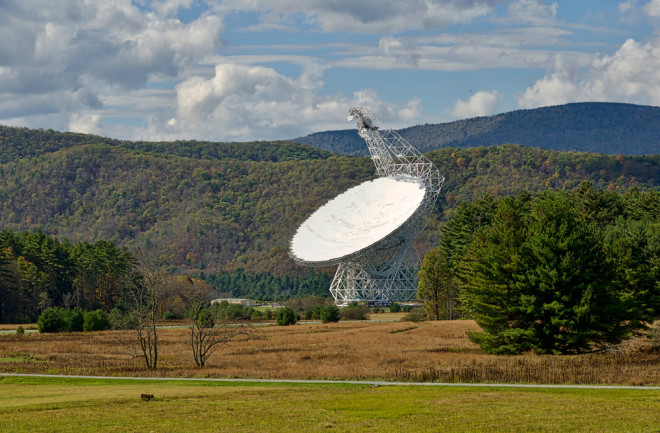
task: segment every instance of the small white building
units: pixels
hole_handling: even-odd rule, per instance
[[[239,304],[248,307],[253,307],[258,306],[259,302],[255,300],[239,298],[219,298],[211,301],[212,305],[214,303],[219,303],[225,301],[229,303],[230,304]]]

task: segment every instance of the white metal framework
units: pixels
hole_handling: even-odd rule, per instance
[[[364,107],[350,108],[349,120],[356,120],[359,134],[366,142],[379,177],[392,179],[398,182],[411,182],[423,189],[423,195],[417,208],[412,208],[409,217],[400,225],[365,248],[358,249],[349,254],[339,254],[330,260],[316,261],[306,259],[303,254],[296,254],[295,248],[300,242],[299,234],[303,227],[310,229],[304,223],[292,241],[291,255],[297,263],[310,266],[318,266],[339,265],[332,283],[330,289],[337,305],[346,305],[354,301],[366,302],[370,304],[385,305],[395,302],[415,300],[418,280],[417,274],[421,261],[418,253],[412,242],[425,227],[444,182],[444,178],[430,160],[413,147],[395,131],[389,128],[383,128],[383,123]]]

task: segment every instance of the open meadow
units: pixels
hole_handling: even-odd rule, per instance
[[[148,371],[142,359],[131,356],[137,347],[132,331],[112,331],[53,334],[26,333],[22,335],[0,333],[0,372],[122,376],[251,378],[292,379],[325,379],[489,383],[660,385],[660,352],[651,350],[650,345],[642,338],[632,341],[616,350],[589,354],[556,356],[527,354],[512,356],[487,355],[467,338],[466,331],[478,329],[473,321],[393,322],[364,322],[299,324],[294,326],[254,326],[249,337],[230,342],[210,358],[205,369],[195,367],[188,341],[188,328],[163,328],[160,333],[158,370]]]

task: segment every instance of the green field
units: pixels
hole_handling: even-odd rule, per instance
[[[660,432],[660,391],[651,390],[474,388],[311,384],[153,381],[20,377],[0,377],[0,431],[5,432],[189,432],[345,431],[386,432],[409,431],[525,431]],[[155,395],[152,401],[141,400],[142,393]]]

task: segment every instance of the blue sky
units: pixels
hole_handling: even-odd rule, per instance
[[[189,139],[232,141],[287,139],[325,130],[352,128],[345,118],[350,106],[365,105],[392,127],[401,127],[424,123],[437,123],[516,110],[581,101],[602,101],[660,105],[660,0],[510,0],[219,0],[85,0],[0,0],[0,124],[91,133],[118,138],[156,140]]]

